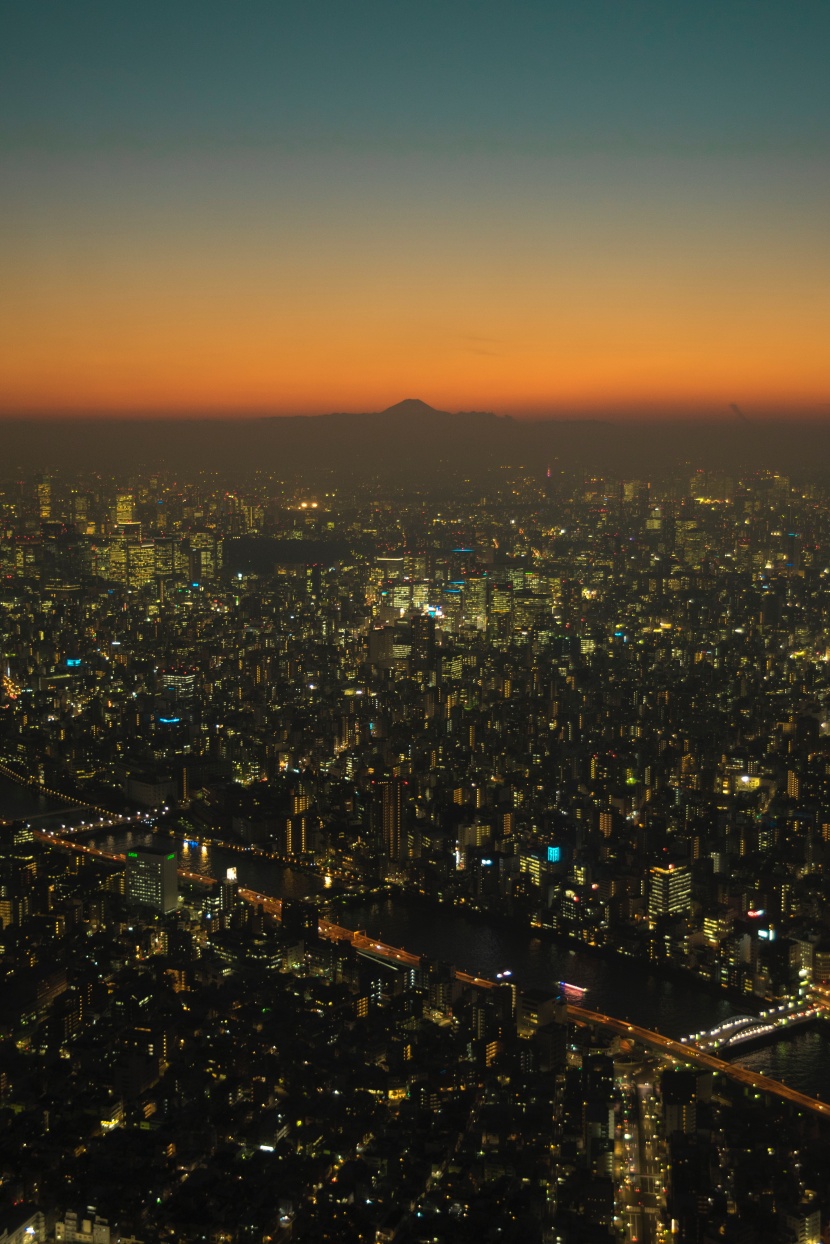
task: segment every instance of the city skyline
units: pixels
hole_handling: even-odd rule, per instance
[[[0,5],[0,883],[0,1244],[821,1244],[830,1242],[830,585],[830,113],[828,1],[666,0],[258,0]]]
[[[43,1244],[269,1244],[480,1244],[669,1244],[820,1242],[827,1219],[830,807],[830,493],[825,480],[786,474],[779,465],[729,472],[693,460],[654,474],[462,462],[401,485],[388,470],[359,476],[310,461],[240,473],[201,469],[184,451],[169,466],[36,465],[0,470],[0,1224],[10,1241]]]

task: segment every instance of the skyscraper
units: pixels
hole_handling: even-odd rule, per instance
[[[162,683],[164,691],[171,701],[183,707],[189,707],[193,705],[195,694],[196,674],[193,669],[179,667],[165,670],[162,675]]]
[[[648,910],[649,923],[653,925],[660,916],[679,914],[689,910],[691,899],[691,875],[686,865],[670,865],[666,868],[657,867],[651,868]]]
[[[402,782],[396,778],[389,778],[378,781],[374,784],[373,801],[373,821],[377,835],[382,845],[383,856],[390,861],[399,862],[402,858],[402,852],[405,842],[402,836],[403,811],[402,806]]]
[[[435,634],[435,619],[427,614],[418,614],[412,617],[411,626],[411,660],[413,670],[418,671],[424,670],[432,667],[435,660],[436,645]]]
[[[176,910],[178,901],[177,865],[175,852],[148,847],[127,852],[126,863],[127,896],[130,902],[151,908],[163,914]]]
[[[52,507],[51,482],[48,477],[44,477],[42,481],[37,485],[38,509],[40,519],[48,519],[51,517]]]
[[[117,525],[122,525],[132,523],[134,516],[134,499],[131,493],[119,493],[116,498],[115,513],[115,520]]]

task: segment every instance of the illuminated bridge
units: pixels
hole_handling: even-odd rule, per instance
[[[75,796],[50,787],[43,783],[23,775],[3,762],[0,762],[0,775],[21,786],[33,789],[39,796],[53,798],[81,810],[89,809],[100,814],[101,820],[105,817],[110,818],[110,823],[114,824],[132,818],[118,816],[107,809],[87,802]],[[26,817],[27,822],[49,816],[55,816],[60,814],[56,811],[51,813],[38,814],[34,817]]]
[[[830,1119],[830,1105],[801,1093],[767,1076],[727,1062],[708,1052],[649,1030],[603,1014],[575,1006],[568,1006],[568,1014],[575,1022],[601,1026],[628,1037],[686,1064],[691,1063],[722,1074],[759,1093],[773,1094],[804,1110],[808,1110]]]
[[[744,1044],[769,1037],[781,1036],[792,1029],[825,1017],[825,1009],[813,999],[796,999],[782,1005],[765,1010],[757,1016],[737,1016],[723,1022],[708,1032],[696,1033],[682,1039],[683,1043],[701,1050],[712,1052],[731,1051]]]
[[[101,849],[92,847],[74,840],[59,837],[55,834],[45,831],[33,829],[34,836],[48,845],[109,861],[115,863],[125,863],[125,853],[109,852]],[[216,879],[178,867],[177,873],[179,877],[189,881],[210,886],[217,884]]]
[[[803,1110],[808,1110],[830,1121],[830,1105],[811,1097],[767,1076],[727,1062],[709,1051],[614,1017],[588,1009],[567,1001],[568,1017],[575,1023],[603,1027],[681,1063],[693,1064],[723,1075],[758,1093],[772,1094]],[[420,966],[422,957],[404,949],[390,946],[367,936],[322,919],[319,923],[319,934],[327,939],[348,941],[356,948],[398,966]],[[38,838],[50,845],[117,862],[124,862],[123,854],[110,853],[40,831],[34,831]],[[282,911],[282,900],[245,888],[240,888],[240,897],[279,919]],[[455,970],[456,979],[479,988],[492,988],[496,982]],[[215,879],[179,869],[180,877],[202,884],[215,884]]]
[[[321,918],[318,926],[320,935],[328,940],[349,942],[358,950],[380,960],[399,967],[405,966],[420,967],[423,961],[423,957],[407,950],[390,946],[372,938],[363,932],[352,930]],[[240,887],[240,896],[247,901],[262,907],[266,913],[280,920],[282,908],[282,900]],[[494,982],[457,970],[455,974],[456,978],[464,983],[484,988],[493,988]]]

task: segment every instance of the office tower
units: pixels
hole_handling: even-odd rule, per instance
[[[73,488],[71,496],[71,519],[81,533],[86,533],[89,507],[89,498],[85,494],[81,494]]]
[[[405,562],[403,556],[389,556],[379,555],[376,559],[376,564],[378,568],[382,573],[381,577],[391,581],[401,580],[405,573]]]
[[[507,582],[491,583],[489,597],[488,621],[497,629],[506,627],[508,630],[512,622],[513,598],[513,588],[511,583]]]
[[[163,537],[159,537],[154,540],[154,574],[158,577],[169,577],[173,575],[175,570],[175,552],[173,539]]]
[[[142,533],[142,523],[133,521],[126,521],[118,524],[118,535],[124,538],[128,544],[133,545],[137,544],[141,541]]]
[[[394,643],[394,628],[390,626],[375,626],[370,629],[368,636],[368,656],[370,664],[390,669],[394,661],[393,647]]]
[[[113,581],[126,584],[128,576],[128,562],[127,543],[125,537],[118,537],[107,544],[105,555],[103,549],[99,551],[99,564],[100,572],[107,578]]]
[[[47,520],[51,518],[52,510],[52,493],[51,482],[48,477],[44,477],[41,482],[37,484],[37,495],[38,511],[40,519]]]
[[[215,576],[217,569],[217,558],[216,539],[213,532],[194,532],[190,538],[190,573],[192,582],[200,583]]]
[[[411,660],[413,670],[423,670],[431,668],[434,664],[436,647],[435,636],[435,619],[427,614],[418,614],[412,618],[411,627]]]
[[[126,883],[128,900],[137,905],[149,907],[163,914],[176,910],[178,901],[177,865],[175,852],[152,848],[142,848],[127,852],[126,863]]]
[[[391,606],[393,610],[399,610],[402,617],[409,610],[412,600],[412,584],[407,582],[402,583],[394,583],[390,585],[389,596]]]
[[[115,520],[117,525],[129,524],[133,522],[134,514],[134,500],[132,494],[128,493],[119,493],[116,498],[115,515]]]
[[[132,588],[139,588],[153,582],[155,571],[155,549],[153,543],[145,542],[141,543],[128,545],[127,554],[127,585]]]
[[[397,862],[401,860],[403,847],[405,843],[402,834],[402,784],[399,778],[376,780],[373,790],[372,818],[376,836],[380,841],[384,857],[388,860]]]
[[[195,695],[196,674],[194,670],[182,669],[165,670],[162,676],[163,689],[173,702],[178,705],[187,707],[192,706]]]
[[[686,865],[670,865],[666,868],[657,867],[651,868],[648,912],[649,922],[653,924],[660,916],[680,914],[689,910],[691,902],[691,875]]]

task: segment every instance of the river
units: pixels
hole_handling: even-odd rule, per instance
[[[30,820],[37,827],[42,819],[47,818],[50,825],[53,817],[65,809],[71,814],[79,811],[54,799],[38,795],[32,787],[20,785],[0,774],[0,820]]]
[[[364,930],[371,936],[488,978],[509,969],[518,984],[549,989],[562,980],[586,989],[586,1005],[677,1038],[712,1026],[741,1010],[724,996],[690,979],[666,978],[652,974],[642,962],[575,948],[530,931],[468,915],[453,908],[436,908],[419,898],[398,895],[383,901],[343,907],[336,919],[347,927]],[[179,842],[177,849],[183,868],[218,878],[234,865],[241,883],[261,892],[287,897],[311,897],[322,889],[322,880],[315,874],[279,865],[249,852]],[[740,1056],[742,1064],[764,1071],[804,1092],[830,1100],[830,1034],[825,1029],[802,1031],[787,1040]],[[0,777],[0,818],[44,816],[59,806]],[[119,829],[84,840],[107,850],[123,851],[152,839],[148,831]]]

